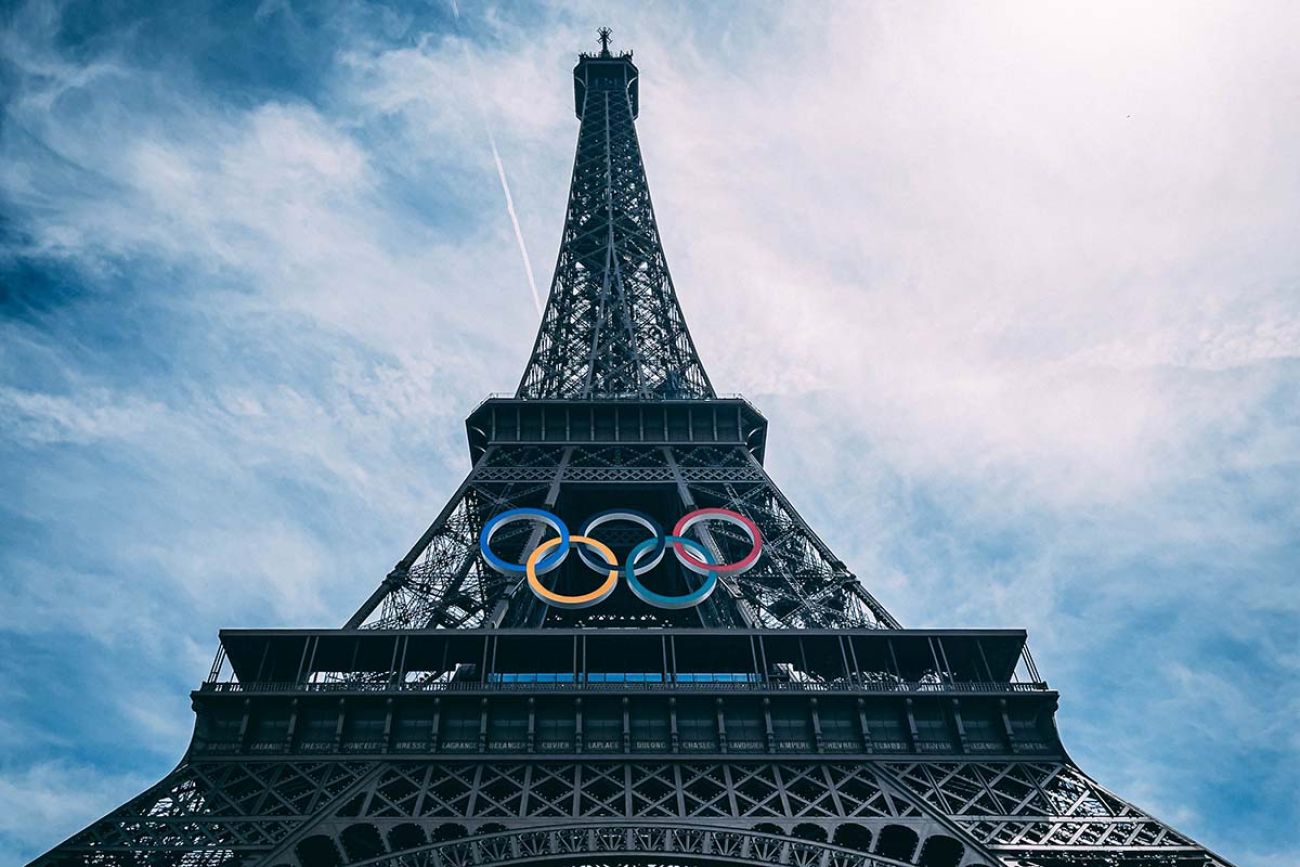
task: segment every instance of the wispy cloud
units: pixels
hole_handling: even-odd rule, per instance
[[[533,269],[519,221],[507,176],[484,104],[482,90],[478,83],[478,70],[469,43],[457,32],[462,51],[466,75],[471,84],[476,104],[492,156],[532,297],[538,316],[542,314],[544,305],[535,280]],[[460,12],[456,0],[451,0],[451,7],[459,30]]]
[[[82,816],[106,813],[121,802],[123,791],[139,790],[154,782],[141,773],[107,774],[93,764],[56,761],[40,762],[29,766],[18,774],[0,779],[0,851],[11,864],[26,861],[25,855],[80,830]]]

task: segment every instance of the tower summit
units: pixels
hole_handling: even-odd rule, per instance
[[[603,27],[599,54],[582,54],[574,70],[575,113],[581,122],[564,229],[550,294],[531,356],[517,390],[520,398],[700,399],[715,395],[681,312],[660,240],[634,124],[639,110],[639,75],[630,52],[614,56],[609,50],[610,31]]]
[[[640,78],[630,53],[613,55],[605,28],[599,54],[581,56],[573,75],[579,138],[560,251],[544,317],[516,395],[485,400],[466,419],[471,470],[433,522],[342,629],[223,629],[211,672],[191,697],[197,723],[185,756],[164,779],[37,860],[40,865],[239,867],[507,867],[511,865],[789,865],[793,867],[1223,867],[1228,863],[1091,780],[1067,755],[1053,719],[1059,698],[1034,667],[1023,630],[904,629],[807,525],[764,470],[767,422],[746,400],[716,396],[686,327],[660,242],[636,133]]]

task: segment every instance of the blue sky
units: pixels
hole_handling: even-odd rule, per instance
[[[338,626],[433,518],[468,467],[461,420],[485,393],[514,389],[538,321],[486,135],[494,134],[535,272],[544,289],[559,236],[575,133],[568,70],[604,23],[643,68],[640,132],[669,260],[704,362],[720,390],[744,392],[772,418],[769,467],[796,505],[899,619],[911,626],[1026,626],[1042,672],[1063,694],[1059,717],[1069,750],[1093,776],[1243,865],[1291,865],[1298,804],[1300,456],[1300,62],[1294,4],[567,4],[451,4],[22,2],[2,13],[0,152],[0,656],[0,863],[28,859],[163,775],[183,752],[192,719],[185,694],[206,674],[220,626]]]

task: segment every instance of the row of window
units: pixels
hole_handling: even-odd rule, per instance
[[[910,714],[887,707],[867,706],[860,715],[853,703],[820,700],[815,724],[811,704],[775,701],[768,705],[755,700],[678,701],[673,714],[667,701],[634,699],[630,702],[589,700],[580,705],[559,700],[482,702],[469,700],[428,703],[397,703],[389,714],[388,705],[354,702],[304,705],[294,714],[286,704],[257,707],[245,718],[242,707],[229,704],[200,712],[196,748],[211,751],[343,750],[348,751],[526,751],[565,752],[581,748],[589,751],[629,749],[649,751],[668,749],[675,738],[679,751],[712,752],[726,748],[733,751],[826,752],[862,752],[866,747],[883,752],[1006,752],[1012,743],[1024,752],[1050,751],[1055,744],[1048,717],[1010,716],[1011,738],[997,705],[990,703],[962,703],[960,732],[956,715],[939,705],[916,705]]]

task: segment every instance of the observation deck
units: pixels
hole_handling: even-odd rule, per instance
[[[768,421],[746,398],[733,396],[705,399],[638,401],[614,399],[536,399],[492,396],[482,401],[465,420],[471,460],[476,463],[490,445],[552,444],[698,445],[744,446],[761,465],[764,458]]]
[[[198,719],[192,750],[204,756],[299,753],[400,753],[450,756],[489,753],[570,755],[635,753],[688,754],[778,753],[790,756],[916,754],[1063,755],[1052,719],[1058,695],[1040,679],[1019,630],[803,630],[793,633],[740,629],[708,633],[682,629],[495,630],[228,630],[221,632],[221,647],[209,678],[192,696]]]
[[[639,72],[632,60],[632,51],[613,54],[605,46],[600,53],[581,53],[574,69],[574,91],[575,113],[580,121],[583,117],[588,87],[600,84],[607,86],[612,85],[627,92],[633,119],[639,116]]]

